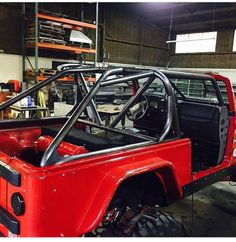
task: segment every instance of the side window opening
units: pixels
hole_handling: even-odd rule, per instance
[[[187,99],[192,100],[199,100],[211,103],[219,104],[218,100],[216,90],[213,84],[210,80],[201,80],[189,79],[185,79],[173,78],[175,79],[170,79],[171,81],[176,87]],[[176,92],[176,96],[181,99],[180,93]]]

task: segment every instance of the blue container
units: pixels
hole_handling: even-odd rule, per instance
[[[27,99],[28,108],[29,107],[33,106],[32,105],[32,100],[31,96],[27,96],[28,101]]]

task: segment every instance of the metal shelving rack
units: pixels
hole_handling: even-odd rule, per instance
[[[23,52],[22,56],[23,78],[23,82],[26,82],[24,74],[25,68],[25,60],[27,59],[31,67],[35,73],[35,83],[39,82],[37,75],[39,70],[38,61],[39,53],[39,49],[44,49],[57,51],[70,52],[77,54],[86,53],[90,54],[94,54],[94,66],[98,65],[97,64],[97,58],[98,36],[98,1],[96,4],[96,24],[92,24],[74,20],[63,18],[48,15],[40,13],[38,13],[38,3],[36,3],[34,8],[35,12],[34,22],[35,22],[35,45],[25,45],[25,29],[24,31],[25,4],[23,4],[22,11],[23,18],[22,29],[23,36],[22,39],[22,52]],[[73,46],[70,46],[55,44],[44,43],[38,42],[38,19],[44,19],[49,21],[61,23],[67,28],[72,28],[76,30],[82,30],[82,28],[88,28],[96,30],[95,37],[95,49],[85,48]],[[34,69],[32,64],[26,54],[26,48],[34,48]]]

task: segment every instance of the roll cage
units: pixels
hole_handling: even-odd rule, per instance
[[[43,82],[39,83],[32,87],[22,92],[22,93],[0,105],[0,112],[27,96],[35,92],[56,80],[67,75],[74,75],[74,81],[78,88],[81,83],[86,95],[84,97],[81,102],[77,99],[73,108],[67,115],[67,120],[66,121],[43,155],[40,165],[42,167],[57,163],[63,163],[98,154],[101,154],[109,152],[141,147],[157,142],[157,141],[162,142],[166,137],[170,131],[172,129],[176,137],[180,137],[180,133],[176,108],[174,90],[179,93],[181,92],[168,78],[175,77],[184,77],[199,78],[212,81],[214,87],[216,92],[219,103],[223,105],[223,101],[217,84],[214,78],[206,75],[182,73],[163,70],[150,70],[130,68],[116,68],[112,69],[102,68],[78,68],[72,67],[72,69],[63,70]],[[114,128],[121,120],[129,109],[142,95],[148,88],[156,78],[159,78],[163,84],[167,95],[167,116],[164,128],[158,139],[156,138],[140,134],[128,134],[124,131],[116,129]],[[77,121],[93,127],[98,127],[105,130],[141,138],[145,141],[144,142],[92,152],[85,154],[76,155],[62,158],[57,152],[57,148],[72,128]],[[134,82],[143,78],[147,78],[147,80],[127,102],[120,113],[108,127],[101,124],[101,120],[96,108],[94,100],[95,96],[101,87],[105,87],[126,82]],[[89,91],[83,75],[87,73],[100,73],[101,75],[94,86]],[[95,119],[95,123],[87,120],[80,119],[81,115],[89,104],[91,106]],[[182,92],[181,96],[186,98]]]

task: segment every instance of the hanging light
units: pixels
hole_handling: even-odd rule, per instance
[[[170,25],[169,30],[168,41],[167,39],[166,44],[168,44],[180,42],[198,41],[211,40],[215,40],[216,38],[217,37],[205,38],[192,39],[180,40],[170,40],[170,36],[172,27],[173,17],[173,9],[172,9],[170,21]],[[215,15],[215,3],[213,3],[212,19],[212,31],[214,31]]]
[[[209,40],[213,40],[217,39],[214,37],[210,37],[212,38],[205,38],[193,39],[179,40],[168,40],[165,42],[169,44],[170,43],[182,42],[197,41]]]

